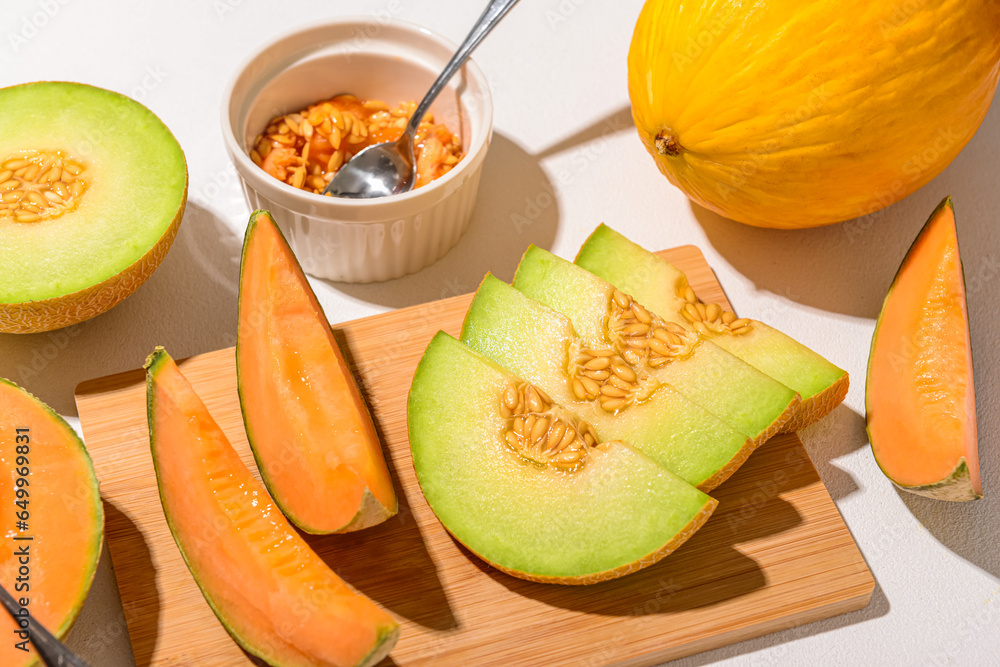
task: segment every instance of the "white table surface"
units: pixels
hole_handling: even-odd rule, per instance
[[[694,243],[702,249],[738,312],[776,325],[848,370],[853,381],[844,405],[800,435],[878,582],[871,604],[860,611],[690,657],[680,665],[1000,665],[1000,495],[996,444],[1000,438],[1000,323],[989,312],[1000,300],[1000,103],[996,103],[976,136],[949,168],[913,196],[868,219],[816,230],[784,232],[746,228],[692,205],[658,173],[631,126],[626,86],[626,53],[640,1],[530,0],[520,3],[475,53],[495,92],[495,132],[470,230],[448,256],[415,275],[384,283],[357,285],[312,281],[332,323],[474,290],[486,270],[510,280],[522,250],[531,242],[570,258],[597,223],[607,222],[651,249]],[[161,267],[137,293],[111,312],[64,332],[22,336],[0,335],[0,374],[26,386],[78,426],[72,391],[82,380],[137,367],[158,343],[178,358],[234,344],[239,249],[249,211],[223,147],[219,122],[221,90],[240,61],[270,37],[314,19],[345,14],[418,22],[458,42],[481,11],[482,0],[307,2],[285,3],[242,0],[189,0],[155,3],[67,0],[5,0],[0,25],[0,86],[45,79],[82,81],[128,94],[146,104],[172,129],[186,153],[190,174],[189,204],[175,245]],[[948,193],[954,197],[969,291],[985,499],[967,505],[924,500],[895,490],[874,464],[864,429],[864,378],[870,338],[883,297],[906,249],[938,201]],[[105,552],[96,582],[68,642],[95,666],[133,664],[112,569]],[[532,221],[519,229],[519,215]]]

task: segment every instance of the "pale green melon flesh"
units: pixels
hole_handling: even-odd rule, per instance
[[[773,430],[775,423],[786,421],[790,415],[789,408],[796,403],[796,392],[705,339],[689,358],[672,362],[653,373],[671,384],[678,392],[728,423],[752,440]],[[513,286],[528,296],[567,316],[586,345],[608,346],[604,329],[612,286],[589,272],[536,246],[528,248],[518,268]],[[635,298],[653,314],[659,314],[656,309]]]
[[[183,153],[171,133],[148,109],[124,96],[98,88],[73,83],[41,82],[0,89],[0,160],[26,149],[60,150],[85,164],[83,176],[89,185],[76,209],[51,219],[26,224],[0,218],[0,303],[19,303],[62,296],[102,282],[121,272],[153,247],[168,228],[183,203],[186,189],[186,167]]]
[[[409,436],[415,469],[425,498],[448,531],[477,555],[502,568],[537,577],[584,577],[616,569],[638,561],[663,547],[715,502],[633,448],[617,442],[599,446],[581,470],[570,473],[524,461],[501,440],[506,421],[500,413],[500,395],[515,376],[442,332],[431,341],[416,371],[408,402]]]
[[[462,342],[541,388],[557,403],[574,411],[593,426],[602,440],[618,439],[625,440],[690,483],[701,488],[712,488],[703,485],[725,469],[747,444],[747,437],[703,408],[684,397],[669,385],[660,386],[648,401],[633,405],[614,417],[590,401],[579,401],[571,393],[566,376],[567,351],[575,336],[572,325],[566,317],[534,301],[492,275],[488,275],[481,284],[469,309],[462,332]]]
[[[681,271],[668,262],[631,241],[606,225],[600,225],[582,247],[576,259],[576,264],[610,283],[665,319],[691,327],[679,313],[685,302],[677,295],[676,286],[687,279]],[[713,342],[759,370],[798,392],[804,402],[843,379],[845,372],[814,351],[783,333],[763,323],[755,322],[750,333],[743,335],[719,335],[712,338]]]

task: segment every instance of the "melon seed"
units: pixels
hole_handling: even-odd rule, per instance
[[[7,157],[2,163],[3,169],[0,173],[0,190],[3,202],[13,213],[17,222],[35,222],[53,218],[75,207],[87,184],[82,178],[77,178],[85,169],[81,163],[69,160],[62,151],[25,150]]]
[[[606,356],[594,358],[584,364],[584,368],[596,371],[606,369],[610,364],[610,359]]]

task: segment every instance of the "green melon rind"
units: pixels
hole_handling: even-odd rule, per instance
[[[965,457],[963,455],[950,475],[942,480],[931,484],[912,486],[907,486],[899,483],[892,479],[879,463],[879,466],[883,473],[899,488],[912,493],[926,497],[941,500],[962,502],[976,500],[982,498],[982,494],[976,493],[973,487],[969,468]]]
[[[97,223],[111,229],[104,221],[111,219],[122,220],[122,238],[103,239],[99,245],[88,245],[90,254],[72,263],[71,272],[59,274],[60,263],[34,266],[22,262],[23,256],[32,256],[30,238],[7,234],[3,244],[15,244],[3,253],[11,256],[10,265],[0,256],[0,303],[17,304],[61,299],[113,279],[152,251],[175,222],[178,211],[182,211],[186,200],[187,170],[183,151],[167,127],[148,108],[121,94],[84,84],[64,82],[34,82],[0,89],[0,145],[11,150],[35,148],[65,148],[78,157],[89,151],[104,159],[114,152],[114,165],[94,164],[92,170],[116,169],[127,173],[125,187],[128,200],[121,193],[108,191],[102,201],[113,208],[93,212]],[[69,236],[58,251],[73,257],[79,248]],[[79,217],[84,211],[77,210],[54,220],[31,224],[54,226],[68,216]],[[66,230],[70,235],[89,233],[81,225]],[[148,207],[142,215],[135,210],[135,200]],[[50,142],[75,144],[71,146],[45,145]],[[65,129],[72,122],[81,126]],[[82,205],[89,203],[85,192]]]
[[[611,442],[593,454],[580,472],[565,473],[527,463],[507,448],[500,436],[505,421],[499,411],[499,397],[509,381],[517,379],[512,374],[441,331],[433,338],[417,367],[408,399],[408,427],[415,471],[425,498],[446,529],[479,557],[509,574],[530,580],[554,583],[587,583],[624,574],[653,563],[689,537],[715,507],[715,501],[624,444]]]
[[[281,666],[281,663],[273,662],[274,658],[266,655],[263,649],[252,644],[231,627],[225,615],[216,605],[212,597],[202,584],[200,578],[194,575],[192,564],[178,535],[179,531],[172,518],[166,510],[167,504],[155,453],[156,441],[154,422],[153,402],[155,379],[162,365],[170,357],[162,346],[157,346],[142,366],[147,372],[147,418],[152,459],[157,480],[158,495],[170,533],[186,565],[205,600],[219,621],[237,644],[247,652],[271,664]],[[379,628],[375,645],[370,653],[355,667],[373,667],[390,652],[399,636],[400,628],[396,626],[391,628]]]
[[[962,456],[951,474],[939,481],[924,485],[908,486],[895,481],[879,461],[875,447],[871,446],[873,457],[883,474],[899,488],[918,495],[936,499],[959,502],[976,500],[982,498],[983,493],[977,493],[974,489],[966,457]],[[865,403],[866,415],[866,432],[871,444],[872,436],[870,427],[871,399],[867,387],[871,372],[877,338],[885,310],[885,305],[889,300],[900,276],[908,265],[912,252],[944,207],[954,209],[951,197],[947,195],[934,210],[907,251],[902,262],[893,279],[876,322],[869,350],[869,359],[867,367]],[[964,267],[959,256],[959,266],[964,284]]]
[[[849,383],[848,374],[814,351],[783,333],[763,323],[754,321],[753,330],[746,335],[719,335],[711,337],[714,343],[798,392],[801,397],[801,404],[795,415],[783,429],[787,432],[800,429],[820,419],[841,403],[846,396]],[[675,297],[674,289],[677,279],[684,274],[668,262],[638,245],[602,223],[584,243],[576,258],[575,263],[627,293],[651,310],[669,320]],[[673,320],[690,327],[683,318],[678,317]]]
[[[90,565],[85,575],[85,582],[79,598],[62,624],[56,628],[48,628],[50,632],[58,638],[64,637],[76,620],[90,590],[97,568],[104,541],[104,513],[99,491],[99,482],[94,471],[93,462],[83,441],[72,427],[66,422],[64,418],[43,401],[13,381],[0,377],[0,383],[13,387],[28,397],[40,407],[69,435],[79,448],[79,452],[87,463],[89,474],[89,480],[94,491],[95,502],[94,506],[98,527],[99,538],[91,551],[88,561]],[[37,657],[31,664],[40,664]]]
[[[333,530],[322,530],[308,524],[295,514],[286,506],[280,493],[272,485],[267,469],[255,443],[257,439],[247,417],[247,410],[244,404],[243,385],[239,370],[241,366],[239,362],[241,336],[238,334],[236,348],[237,388],[241,413],[247,436],[256,465],[269,494],[286,517],[300,529],[311,534],[325,534],[349,532],[360,526],[365,527],[378,524],[395,515],[398,510],[398,498],[396,507],[386,509],[366,487],[363,493],[362,502],[356,514],[342,526]],[[241,253],[240,285],[243,285],[243,274],[246,256],[252,235],[261,217],[265,216],[273,222],[270,211],[259,209],[252,212],[248,224]],[[288,244],[278,225],[274,224],[275,228],[284,243]],[[237,321],[241,322],[239,310],[242,306],[241,300],[237,298],[238,312]],[[301,266],[294,254],[289,252],[300,272]],[[307,283],[305,287],[311,291],[311,287]]]
[[[707,339],[703,339],[691,358],[677,361],[653,372],[654,376],[665,378],[683,395],[736,428],[758,445],[779,432],[792,417],[800,402],[797,392],[736,357]],[[532,244],[524,254],[515,275],[513,286],[528,296],[567,316],[583,339],[592,344],[605,339],[604,330],[609,297],[612,285],[581,267]],[[659,314],[655,308],[635,298],[653,314]]]
[[[589,402],[579,402],[570,394],[564,374],[568,348],[575,336],[572,324],[565,316],[536,301],[488,273],[477,290],[464,321],[461,338],[469,347],[543,389],[558,403],[574,411],[594,427],[600,438],[624,440],[702,491],[709,491],[725,481],[759,445],[710,412],[689,400],[667,384],[659,388],[648,401],[630,408],[620,416],[612,417]]]

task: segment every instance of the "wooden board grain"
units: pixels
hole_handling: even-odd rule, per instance
[[[522,581],[493,570],[452,540],[425,503],[411,465],[406,429],[406,398],[413,371],[429,339],[439,328],[458,336],[471,294],[357,320],[334,327],[357,372],[383,438],[401,504],[400,514],[384,524],[357,533],[306,538],[318,553],[348,582],[392,611],[401,620],[404,632],[387,665],[649,665],[860,608],[869,602],[875,581],[796,434],[779,436],[765,445],[728,481],[712,494],[721,504],[707,525],[677,552],[655,566],[621,579],[587,587],[553,586]],[[77,404],[86,443],[95,464],[107,510],[107,538],[123,601],[130,637],[139,667],[173,665],[221,666],[252,664],[216,620],[185,566],[167,528],[158,498],[146,427],[144,372],[138,370],[86,382],[77,387]],[[251,470],[257,474],[244,433],[235,386],[235,358],[232,348],[195,356],[180,365]],[[702,298],[726,303],[724,294],[698,248],[687,246],[660,253],[684,271]]]

